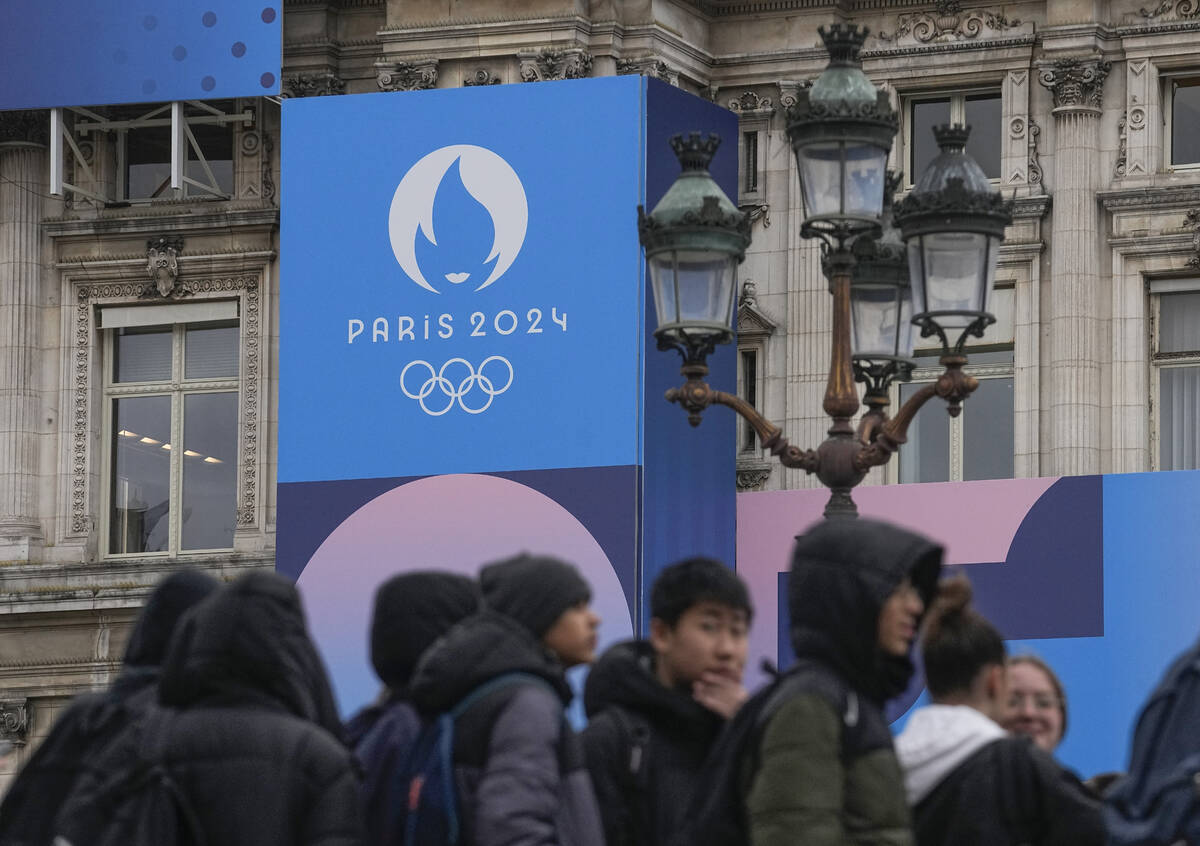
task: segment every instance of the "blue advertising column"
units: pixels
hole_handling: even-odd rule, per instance
[[[667,142],[671,135],[696,130],[718,132],[728,140],[713,163],[713,175],[732,196],[736,190],[736,117],[725,110],[651,79],[617,78],[285,101],[283,108],[278,569],[298,580],[344,711],[360,706],[376,693],[365,652],[370,604],[375,587],[393,573],[431,567],[475,574],[481,564],[525,550],[556,555],[577,564],[592,585],[603,645],[644,628],[648,584],[664,565],[685,555],[705,554],[733,561],[735,527],[734,416],[716,412],[694,431],[681,410],[664,402],[664,389],[680,381],[678,356],[654,348],[655,317],[636,229],[636,206],[653,207],[680,170]],[[724,390],[735,390],[734,352],[727,348],[712,359],[713,383]]]

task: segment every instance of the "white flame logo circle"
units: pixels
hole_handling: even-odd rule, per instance
[[[439,148],[419,159],[402,178],[393,196],[389,217],[389,237],[397,262],[411,280],[428,291],[440,293],[423,275],[416,258],[416,240],[418,228],[432,244],[437,244],[433,223],[434,204],[437,191],[446,173],[456,161],[460,163],[461,178],[466,191],[488,211],[494,226],[494,241],[486,262],[497,260],[490,274],[475,290],[486,288],[499,278],[512,264],[523,245],[528,223],[528,205],[523,185],[508,162],[491,150],[473,145],[462,144]]]

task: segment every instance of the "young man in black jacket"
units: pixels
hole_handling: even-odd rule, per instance
[[[650,640],[624,642],[609,649],[591,671],[585,689],[585,704],[590,722],[583,736],[588,766],[599,801],[607,846],[662,846],[678,831],[700,768],[721,727],[747,697],[741,681],[748,648],[747,635],[753,612],[746,587],[737,575],[718,561],[695,557],[665,568],[654,583],[651,596]]]

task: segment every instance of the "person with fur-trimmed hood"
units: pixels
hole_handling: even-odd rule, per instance
[[[952,846],[969,843],[975,846],[1102,846],[1106,838],[1100,806],[1080,783],[1026,736],[1010,736],[1001,726],[1008,712],[1008,682],[1005,645],[998,631],[970,605],[971,584],[961,576],[943,583],[924,624],[922,651],[926,677],[933,704],[916,710],[895,743],[904,774],[907,797],[913,807],[917,846]]]
[[[484,567],[479,576],[485,609],[455,627],[420,659],[411,687],[412,701],[423,715],[431,717],[448,711],[483,686],[507,674],[522,673],[521,681],[489,691],[456,719],[452,756],[458,788],[461,834],[463,846],[604,846],[595,798],[578,739],[566,720],[565,709],[573,697],[564,670],[594,661],[599,618],[590,608],[591,588],[574,567],[552,557],[523,554]]]
[[[797,662],[780,683],[778,698],[765,709],[758,741],[745,760],[744,808],[751,846],[912,846],[911,818],[883,704],[903,691],[915,669],[909,655],[923,613],[934,592],[941,568],[942,548],[924,537],[885,523],[861,518],[823,521],[798,538],[793,553],[788,592],[792,642]]]

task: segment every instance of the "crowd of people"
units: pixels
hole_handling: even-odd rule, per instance
[[[998,630],[973,607],[966,578],[942,578],[942,548],[926,538],[885,523],[865,520],[822,522],[796,540],[787,589],[795,663],[751,696],[742,684],[754,611],[745,583],[721,562],[695,557],[664,568],[651,589],[648,638],[616,644],[596,659],[598,621],[587,582],[568,562],[526,554],[482,567],[478,580],[436,571],[399,574],[377,588],[369,650],[381,694],[343,725],[292,583],[273,573],[253,573],[224,586],[197,572],[180,571],[157,586],[132,632],[120,676],[107,691],[76,698],[18,775],[0,806],[0,846],[102,846],[140,843],[245,846],[691,846],[755,846],[1105,844],[1146,780],[1137,774],[1086,785],[1053,758],[1067,727],[1066,693],[1051,668],[1032,655],[1009,656]],[[884,717],[884,703],[906,690],[919,644],[931,704],[916,709],[896,737]],[[1163,826],[1142,822],[1143,844],[1189,842],[1194,806]],[[588,725],[576,734],[565,714],[573,696],[565,672],[592,663],[583,695]],[[1181,660],[1163,682],[1175,684],[1192,666]]]

